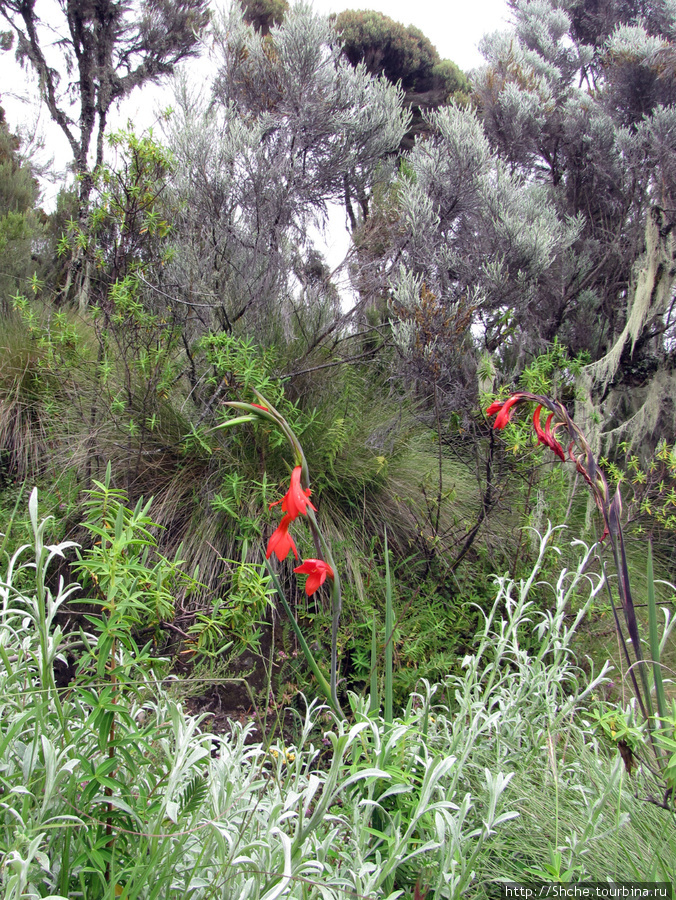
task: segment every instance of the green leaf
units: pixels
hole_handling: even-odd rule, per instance
[[[389,559],[389,552],[387,536],[387,529],[385,528],[384,538],[385,550],[386,605],[385,618],[385,693],[384,720],[386,724],[391,724],[393,720],[393,652],[394,620],[392,598],[392,586]]]
[[[372,622],[371,648],[370,665],[370,698],[369,715],[376,715],[380,707],[380,699],[378,693],[377,653],[377,624],[375,610],[374,612]]]
[[[657,623],[657,613],[654,585],[652,544],[649,540],[648,545],[647,576],[647,594],[649,621],[649,637],[651,657],[653,666],[654,684],[659,715],[662,719],[668,714],[660,661],[660,646]]]

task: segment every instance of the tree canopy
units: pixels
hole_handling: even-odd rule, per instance
[[[335,308],[336,289],[320,291],[321,279],[296,298],[291,286],[308,271],[314,257],[310,227],[322,221],[328,203],[342,200],[346,192],[363,193],[400,143],[408,122],[399,91],[384,80],[373,79],[362,69],[355,70],[343,56],[335,32],[327,20],[302,9],[293,9],[269,38],[256,31],[234,7],[229,17],[216,24],[215,52],[218,66],[212,97],[202,104],[187,88],[179,98],[179,114],[171,128],[170,143],[178,162],[174,186],[184,209],[176,226],[184,237],[177,260],[177,284],[188,274],[206,297],[214,296],[230,326],[245,317],[250,327],[276,330],[283,322],[286,335],[326,315],[323,303]]]
[[[111,106],[136,88],[170,74],[178,62],[197,54],[199,36],[209,20],[207,0],[137,0],[131,3],[114,0],[91,2],[59,1],[60,22],[46,22],[41,19],[35,3],[18,0],[0,0],[0,12],[16,37],[16,50],[19,60],[32,68],[39,81],[41,95],[52,118],[65,134],[71,148],[77,174],[82,176],[81,195],[86,202],[91,183],[89,177],[92,167],[103,163],[104,137]],[[50,28],[56,28],[61,37],[55,43],[51,37]],[[95,159],[90,161],[92,139],[95,143]]]
[[[403,25],[380,12],[365,10],[356,11],[348,10],[336,15],[335,26],[341,38],[344,54],[354,66],[362,63],[371,75],[382,75],[394,84],[400,84],[404,92],[404,101],[414,114],[413,122],[404,146],[410,148],[417,133],[424,129],[422,113],[442,105],[455,95],[460,95],[468,90],[469,84],[465,75],[451,60],[441,60],[438,52],[429,39],[417,28]]]
[[[20,140],[9,131],[3,110],[0,106],[0,308],[7,312],[11,296],[26,290],[28,277],[34,268],[31,264],[38,224],[35,209],[38,199],[38,183],[27,161],[20,157]]]
[[[618,438],[629,431],[635,439],[666,415],[673,426],[672,386],[669,377],[673,340],[673,229],[675,218],[676,84],[673,79],[674,12],[667,4],[589,4],[578,2],[564,8],[555,3],[514,2],[515,33],[486,37],[482,48],[488,62],[475,79],[475,100],[488,141],[514,174],[540,186],[560,222],[578,222],[577,237],[551,261],[539,300],[529,301],[531,339],[562,340],[574,354],[584,350],[592,360],[588,372],[590,396],[604,397],[604,430]]]
[[[288,0],[240,0],[244,20],[264,35],[268,34],[272,27],[280,25],[289,9]]]

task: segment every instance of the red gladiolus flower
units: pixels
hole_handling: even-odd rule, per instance
[[[541,426],[540,417],[542,406],[541,404],[536,407],[533,418],[533,422],[539,444],[540,443],[546,444],[545,434]]]
[[[552,433],[551,428],[551,423],[554,417],[552,412],[547,418],[544,431],[540,422],[540,414],[543,406],[540,403],[536,408],[533,418],[533,422],[539,443],[541,443],[549,447],[561,460],[565,461],[565,454],[563,449]]]
[[[268,560],[274,552],[278,559],[282,562],[287,556],[291,550],[298,561],[298,553],[293,540],[288,532],[289,526],[293,519],[292,515],[285,515],[282,519],[279,526],[271,536],[268,543],[266,554]]]
[[[302,470],[300,466],[296,466],[293,470],[291,477],[290,487],[287,493],[280,501],[270,504],[270,509],[275,505],[281,503],[282,511],[290,516],[291,519],[295,519],[300,515],[307,515],[307,506],[316,511],[316,507],[308,500],[311,494],[310,488],[303,490],[300,482]]]
[[[322,560],[314,559],[306,559],[301,566],[294,568],[294,572],[298,574],[304,574],[308,576],[305,587],[306,595],[311,596],[323,584],[327,577],[334,578],[334,574],[332,569],[327,563]]]
[[[493,426],[497,430],[503,429],[509,422],[511,413],[511,409],[521,398],[521,394],[513,394],[507,401],[501,402],[495,402],[488,407],[485,414],[490,415],[498,414]]]

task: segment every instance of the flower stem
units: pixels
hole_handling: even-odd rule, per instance
[[[311,651],[286,598],[278,578],[271,565],[269,560],[266,560],[266,567],[271,577],[276,591],[308,664],[317,681],[320,688],[333,710],[340,719],[346,719],[331,687],[324,674],[319,667]]]

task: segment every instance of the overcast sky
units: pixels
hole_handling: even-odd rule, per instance
[[[433,42],[442,58],[450,59],[467,71],[481,64],[482,59],[477,47],[484,34],[508,27],[508,12],[506,0],[473,0],[469,3],[458,0],[368,0],[361,3],[348,0],[311,0],[315,10],[328,14],[348,9],[371,9],[379,11],[404,24],[416,26]],[[30,89],[28,76],[15,63],[12,53],[0,53],[0,104],[5,108],[10,127],[16,129],[20,126],[32,126],[36,117],[36,105],[19,102],[19,96],[35,96],[35,90]],[[149,91],[136,91],[122,104],[118,114],[110,123],[112,128],[123,126],[129,118],[135,121],[138,131],[153,124],[153,110],[166,101],[156,99],[154,103],[148,103]],[[54,159],[56,167],[62,169],[69,162],[71,154],[65,137],[57,126],[50,122],[47,111],[43,107],[37,127],[45,136],[47,143],[46,155]],[[44,185],[43,201],[47,209],[53,205],[57,187]],[[38,10],[44,4],[38,0]]]

